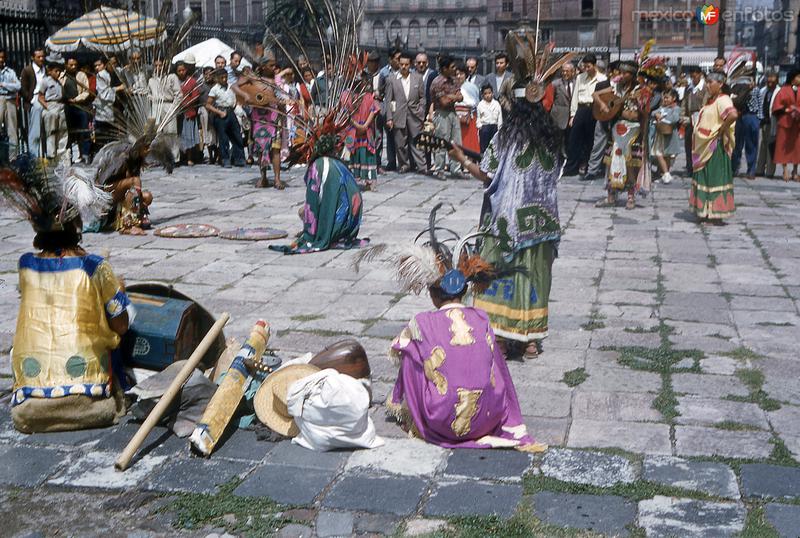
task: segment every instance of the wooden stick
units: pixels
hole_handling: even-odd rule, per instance
[[[223,313],[210,329],[189,358],[186,363],[135,434],[115,463],[115,468],[119,471],[123,471],[128,468],[133,457],[151,431],[159,421],[169,405],[178,393],[193,371],[201,361],[209,348],[220,333],[231,316],[227,313]]]

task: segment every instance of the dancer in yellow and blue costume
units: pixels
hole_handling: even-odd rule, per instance
[[[42,162],[23,154],[12,163],[0,166],[0,199],[30,220],[36,233],[33,243],[38,252],[24,254],[19,261],[19,285],[21,299],[11,358],[14,379],[12,399],[12,418],[16,429],[27,433],[101,427],[114,424],[124,411],[123,401],[111,358],[134,316],[134,311],[121,283],[103,258],[86,252],[80,245],[82,220],[96,218],[110,208],[111,197],[66,165],[51,170]]]

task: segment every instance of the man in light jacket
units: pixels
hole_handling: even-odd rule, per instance
[[[554,90],[554,101],[550,113],[552,118],[561,132],[564,141],[568,141],[569,133],[570,107],[574,88],[575,66],[570,61],[562,65],[561,78],[557,79],[552,83]]]

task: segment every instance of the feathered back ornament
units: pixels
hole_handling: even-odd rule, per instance
[[[403,247],[398,247],[380,244],[361,251],[352,265],[358,271],[361,263],[379,260],[389,263],[394,268],[395,278],[401,286],[402,292],[412,292],[417,294],[432,287],[439,287],[445,295],[453,297],[461,296],[470,285],[473,292],[481,292],[496,279],[518,271],[517,267],[504,271],[478,255],[470,244],[470,240],[487,234],[483,232],[474,232],[463,237],[448,229],[436,225],[436,214],[443,204],[439,203],[431,210],[428,227],[417,236],[417,240],[427,235],[428,240],[422,245],[415,244]],[[436,233],[441,231],[447,231],[450,235],[446,240],[440,240]],[[446,246],[446,242],[454,242],[453,249]]]
[[[47,168],[45,160],[34,158],[27,154],[21,154],[11,164],[0,169],[0,194],[4,203],[30,221],[35,231],[42,232],[62,230],[66,226],[77,221],[80,217],[87,222],[95,219],[107,211],[111,203],[111,197],[101,189],[95,187],[93,174],[88,169],[70,165],[65,157],[58,164],[54,170]]]
[[[523,97],[532,103],[539,102],[544,96],[546,87],[564,64],[573,58],[574,53],[554,54],[555,43],[551,41],[540,50],[536,35],[530,28],[526,26],[519,30],[509,32],[506,37],[506,50],[516,81],[515,97]]]

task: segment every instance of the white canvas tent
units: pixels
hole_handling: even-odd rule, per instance
[[[225,57],[226,61],[229,61],[230,55],[234,49],[217,38],[212,38],[195,45],[179,53],[174,56],[172,62],[175,63],[184,59],[189,52],[195,57],[197,67],[200,68],[208,66],[214,67],[214,59],[219,55]],[[243,58],[240,67],[252,67],[251,63]]]

